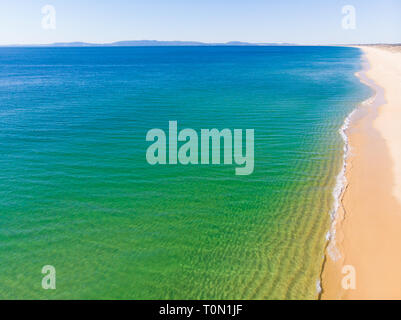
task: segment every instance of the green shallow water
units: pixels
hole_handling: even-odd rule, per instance
[[[343,142],[338,132],[345,118],[370,92],[353,75],[361,66],[360,51],[352,48],[317,47],[155,47],[151,48],[1,48],[0,54],[0,297],[11,299],[305,299],[315,299],[330,219],[335,178],[341,167]],[[250,176],[235,176],[235,166],[180,165],[150,166],[146,161],[146,132],[153,128],[167,129],[170,120],[177,120],[179,129],[192,128],[199,132],[201,128],[255,129],[255,170]],[[57,269],[57,290],[43,290],[41,268],[49,264]]]

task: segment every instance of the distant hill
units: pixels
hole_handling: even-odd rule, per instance
[[[146,40],[135,40],[131,41],[121,41],[109,43],[100,44],[81,42],[61,42],[49,44],[37,44],[17,45],[19,44],[11,45],[3,45],[0,47],[127,47],[136,46],[140,47],[147,46],[294,46],[297,44],[283,43],[250,43],[246,42],[234,41],[223,43],[208,43],[192,41],[168,41]]]

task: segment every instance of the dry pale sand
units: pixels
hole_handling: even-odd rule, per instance
[[[342,207],[338,213],[336,227],[336,246],[341,254],[341,258],[334,262],[327,254],[322,275],[322,299],[401,299],[401,47],[365,46],[361,47],[370,65],[365,75],[376,84],[370,83],[378,93],[375,103],[361,106],[353,119],[347,133],[349,138],[351,153],[347,162],[346,176],[348,182],[342,198]],[[342,269],[348,265],[354,266],[355,274],[355,289],[347,288],[347,279],[351,276],[350,269]]]

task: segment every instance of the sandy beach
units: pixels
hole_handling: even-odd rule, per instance
[[[361,106],[353,117],[347,133],[351,149],[347,162],[346,176],[347,184],[342,197],[342,205],[337,215],[335,245],[341,256],[335,261],[327,253],[322,274],[322,299],[401,299],[401,46],[363,46],[362,49],[369,63],[368,69],[357,76],[376,91],[376,98]],[[353,270],[355,273],[355,288],[350,287]]]

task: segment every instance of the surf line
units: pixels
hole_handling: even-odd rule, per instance
[[[200,145],[200,164],[205,165],[210,164],[210,143],[212,147],[211,154],[211,165],[217,165],[221,164],[221,153],[223,153],[223,165],[232,165],[234,160],[235,164],[242,167],[235,168],[235,175],[249,175],[253,173],[254,169],[254,129],[245,129],[245,157],[243,154],[243,129],[237,129],[232,130],[228,129],[201,129],[200,136],[200,144],[198,133],[193,129],[187,128],[178,132],[178,125],[177,121],[169,121],[168,138],[164,130],[156,128],[148,131],[146,137],[146,141],[153,142],[147,149],[146,154],[146,160],[151,165],[167,165],[165,164],[175,165],[179,163],[183,165],[191,164],[195,165],[199,164],[199,143]],[[168,141],[168,159],[167,158],[167,139]],[[184,143],[178,148],[179,142]],[[221,140],[223,140],[223,149],[221,144]]]

